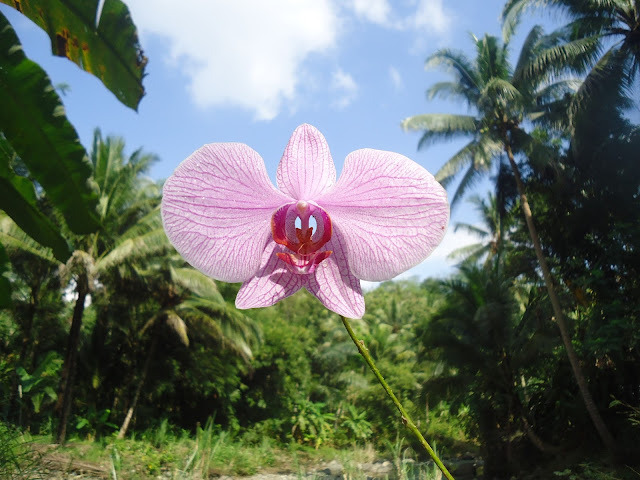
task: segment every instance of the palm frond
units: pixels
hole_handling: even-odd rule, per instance
[[[542,85],[534,94],[538,103],[545,105],[557,100],[562,99],[566,96],[573,94],[578,91],[582,83],[582,80],[575,78],[568,78],[546,85]]]
[[[601,46],[596,37],[587,37],[552,46],[541,51],[529,63],[524,65],[520,71],[519,81],[530,83],[534,82],[538,79],[550,76],[556,76],[561,75],[567,72],[574,74],[584,74],[595,61],[601,52]]]
[[[136,238],[155,230],[163,228],[162,220],[160,211],[160,207],[158,204],[154,209],[147,213],[142,217],[138,219],[135,223],[119,236],[119,241],[123,241]]]
[[[92,148],[90,155],[91,161],[93,165],[93,178],[99,188],[100,194],[104,196],[112,177],[116,172],[121,163],[121,158],[123,157],[124,145],[124,140],[113,137],[108,137],[104,139],[100,130],[95,128],[93,137]]]
[[[129,158],[127,163],[133,168],[136,176],[147,173],[153,164],[159,161],[159,157],[157,155],[149,153],[145,153],[141,147],[131,154]]]
[[[575,120],[581,111],[587,110],[590,104],[604,94],[616,103],[615,108],[627,108],[632,105],[632,94],[633,82],[628,73],[628,64],[630,60],[624,51],[614,48],[606,52],[600,59],[587,76],[573,98],[569,110],[569,117],[573,128],[575,128]]]
[[[8,252],[15,250],[24,252],[49,262],[54,265],[61,263],[54,257],[51,249],[44,247],[34,240],[20,229],[10,217],[2,211],[0,211],[0,241]]]
[[[171,278],[175,283],[188,290],[200,296],[215,302],[223,303],[224,299],[220,293],[214,280],[194,268],[188,267],[178,268],[170,267]]]
[[[97,271],[104,271],[117,265],[147,257],[153,254],[159,254],[171,248],[163,228],[159,228],[137,237],[127,239],[120,243],[105,256],[99,259],[96,265]]]
[[[117,223],[117,218],[134,202],[142,196],[146,195],[146,189],[139,186],[154,183],[150,181],[145,181],[142,175],[149,170],[151,164],[157,160],[156,156],[143,153],[140,148],[127,158],[124,153],[125,145],[123,138],[109,136],[105,140],[97,128],[94,132],[93,146],[90,156],[94,168],[93,179],[99,187],[100,199],[97,209],[98,214],[104,223],[109,221]],[[155,196],[159,198],[157,190]]]
[[[248,360],[252,354],[251,345],[261,341],[262,335],[259,327],[253,320],[226,304],[200,297],[193,296],[181,303],[177,309],[183,317],[188,316],[192,324],[205,334],[238,353]]]
[[[474,154],[478,147],[478,142],[474,139],[463,147],[446,162],[435,175],[436,180],[441,183],[446,188],[448,185],[462,168],[466,165],[473,163]]]
[[[418,148],[421,149],[439,140],[450,140],[455,138],[464,137],[475,134],[478,127],[475,117],[467,115],[443,114],[421,114],[403,120],[402,125],[403,129],[408,130],[426,130],[419,142]]]
[[[466,133],[475,132],[477,125],[476,117],[468,115],[446,114],[422,114],[409,117],[402,121],[402,127],[406,130],[429,130],[446,132],[460,130]]]
[[[453,231],[458,233],[458,230],[462,230],[469,234],[476,236],[481,239],[489,237],[490,233],[484,229],[476,225],[465,223],[460,222],[456,223]]]
[[[486,34],[480,39],[476,39],[476,70],[480,81],[480,85],[486,85],[492,78],[508,79],[511,74],[509,64],[507,57],[508,52],[506,44],[500,45],[499,40],[494,36]],[[483,90],[480,86],[478,90]]]
[[[485,173],[482,171],[482,167],[478,168],[473,164],[471,164],[463,176],[455,192],[451,201],[451,209],[455,208],[463,198],[468,189],[475,185],[479,178],[481,173]]]
[[[448,259],[455,260],[461,259],[465,262],[470,262],[475,263],[488,253],[490,246],[480,243],[473,244],[458,248],[449,253],[447,257]]]
[[[540,40],[544,34],[544,30],[541,26],[537,25],[531,29],[524,42],[514,69],[513,80],[516,84],[519,73],[525,65],[529,64],[537,54],[537,48],[540,44]]]
[[[480,90],[480,82],[473,64],[462,52],[449,49],[441,49],[426,59],[425,69],[429,69],[443,65],[449,67],[454,73],[462,85],[469,90]]]
[[[518,25],[522,16],[526,10],[535,6],[541,6],[549,2],[542,0],[507,0],[504,6],[501,14],[502,22],[502,33],[503,41],[508,44]]]
[[[505,79],[494,77],[487,84],[483,90],[481,102],[486,101],[493,103],[497,100],[501,103],[512,103],[521,102],[522,96],[518,89],[509,81]]]
[[[166,312],[166,321],[167,325],[172,329],[177,336],[183,345],[187,347],[189,346],[189,338],[187,332],[187,327],[185,321],[176,313],[172,311]]]
[[[433,85],[427,90],[426,95],[428,100],[432,100],[435,98],[452,99],[458,99],[463,101],[469,105],[474,105],[477,99],[478,95],[477,89],[470,90],[458,82],[453,82],[445,81],[443,82],[438,82]]]

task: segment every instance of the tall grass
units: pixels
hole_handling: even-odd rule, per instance
[[[47,478],[44,466],[42,465],[40,456],[34,452],[29,446],[28,439],[16,430],[11,428],[0,422],[0,479],[5,480],[21,480],[25,479],[38,480]]]
[[[215,425],[213,418],[211,416],[207,421],[204,428],[198,427],[196,431],[196,440],[194,449],[187,462],[184,469],[185,473],[190,472],[196,473],[206,478],[208,475],[212,462],[223,445],[227,442],[228,438],[227,432],[219,432],[219,427]]]

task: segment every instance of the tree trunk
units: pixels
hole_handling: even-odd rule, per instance
[[[523,413],[521,416],[525,433],[530,442],[541,452],[547,454],[556,454],[560,453],[561,449],[556,446],[548,444],[541,439],[535,432],[524,415]]]
[[[559,328],[563,343],[585,406],[600,437],[610,454],[615,454],[615,442],[598,411],[588,388],[586,380],[573,346],[557,295],[553,283],[553,279],[541,246],[540,240],[533,222],[532,213],[527,199],[519,170],[508,140],[505,144],[505,149],[514,175],[521,202],[523,212],[539,265],[542,271],[544,280],[553,309],[555,320]]]
[[[78,351],[84,308],[86,297],[89,292],[88,280],[86,276],[80,275],[77,281],[77,289],[78,297],[75,304],[73,312],[72,320],[63,367],[60,390],[56,407],[59,412],[59,423],[55,443],[62,444],[65,442],[66,434],[66,427],[71,413],[73,386],[75,377]]]
[[[139,380],[133,400],[128,410],[125,418],[119,431],[117,438],[122,440],[125,436],[139,399],[142,389],[144,383],[148,374],[152,359],[158,340],[159,335],[156,331],[153,336],[153,339],[146,358],[142,373]]]

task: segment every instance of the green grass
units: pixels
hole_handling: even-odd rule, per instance
[[[0,422],[0,477],[4,480],[17,480],[28,479],[35,480],[47,478],[40,456],[30,447],[30,438],[24,435]]]
[[[335,459],[344,465],[346,472],[355,472],[358,463],[373,461],[378,455],[372,446],[337,450],[326,445],[318,449],[293,443],[281,445],[265,437],[259,442],[245,442],[226,433],[218,431],[208,424],[193,435],[177,434],[161,427],[158,432],[150,431],[132,438],[120,440],[113,437],[105,437],[94,440],[84,440],[74,437],[64,446],[50,447],[46,455],[54,455],[59,458],[64,458],[67,465],[74,461],[89,462],[107,469],[118,479],[143,480],[154,478],[163,473],[177,479],[199,479],[225,475],[250,475],[260,472],[272,473],[285,472],[305,474],[313,468]],[[34,437],[35,442],[44,445],[51,445],[51,436]]]
[[[177,480],[198,480],[226,475],[242,476],[258,473],[294,473],[301,477],[336,459],[343,467],[343,473],[352,480],[365,479],[366,475],[358,469],[358,464],[370,463],[385,457],[401,470],[400,478],[419,478],[427,480],[436,480],[441,477],[435,467],[402,462],[403,458],[417,458],[406,441],[401,438],[389,443],[387,452],[379,453],[371,445],[336,449],[325,445],[316,448],[296,443],[282,444],[268,438],[247,440],[220,430],[211,421],[194,433],[173,430],[167,423],[162,423],[155,429],[133,435],[129,438],[121,440],[111,437],[87,440],[74,437],[64,446],[51,446],[51,436],[27,437],[0,424],[0,471],[10,472],[4,478],[15,480],[47,478],[42,467],[53,456],[66,468],[75,461],[88,462],[109,472],[111,480],[149,480],[160,475]],[[593,459],[588,464],[579,458],[565,458],[566,464],[560,461],[542,470],[521,476],[522,480],[640,480],[640,474],[626,467],[613,467],[602,464]],[[39,458],[32,453],[34,443],[44,444],[37,451],[45,452]],[[444,428],[433,421],[432,427]]]

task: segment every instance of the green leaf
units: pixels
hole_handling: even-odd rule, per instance
[[[189,347],[189,338],[187,332],[187,328],[185,323],[183,319],[174,312],[170,311],[172,312],[167,312],[166,318],[166,322],[169,327],[174,331],[184,346]]]
[[[483,89],[481,101],[486,101],[490,104],[495,103],[515,103],[520,100],[522,96],[516,87],[507,80],[501,78],[493,77],[487,83]]]
[[[15,223],[6,213],[0,210],[0,242],[5,248],[18,250],[28,253],[48,262],[55,264],[60,263],[53,255],[51,250],[43,246],[29,236],[21,229]]]
[[[65,238],[61,235],[58,228],[36,207],[36,195],[33,183],[27,178],[16,175],[9,166],[11,158],[10,147],[4,138],[0,134],[0,209],[4,210],[25,233],[42,245],[51,249],[55,257],[61,262],[65,262],[71,256],[71,249]]]
[[[65,116],[63,107],[47,75],[38,65],[26,58],[18,39],[5,17],[0,13],[0,111],[0,131],[27,167],[34,178],[45,190],[49,199],[63,214],[70,229],[77,234],[85,234],[96,230],[98,225],[94,215],[96,196],[90,186],[91,169],[86,152],[80,143],[76,132]]]
[[[46,31],[50,38],[53,54],[70,59],[84,70],[98,77],[109,90],[113,92],[120,101],[131,108],[136,109],[144,93],[142,81],[147,60],[144,56],[139,43],[136,29],[126,5],[120,0],[105,0],[101,12],[99,8],[100,0],[0,0],[0,1],[17,9]]]
[[[44,392],[41,392],[37,394],[32,396],[31,398],[34,408],[34,412],[36,413],[40,413],[40,409],[41,407],[42,401],[44,398]]]
[[[431,69],[436,67],[445,66],[451,69],[458,80],[467,90],[477,90],[480,83],[473,65],[465,55],[461,52],[446,48],[437,51],[425,60],[425,69]]]
[[[422,114],[406,118],[402,121],[401,125],[404,130],[425,130],[417,148],[421,149],[439,140],[449,140],[460,137],[465,137],[475,134],[478,129],[478,123],[475,117],[467,115],[445,114]]]
[[[78,419],[75,429],[80,430],[89,424],[89,422],[86,418],[82,418],[82,417]]]
[[[28,202],[8,179],[0,177],[0,209],[4,210],[18,225],[27,234],[43,246],[51,248],[56,259],[63,263],[71,256],[71,248],[54,224],[33,205]]]
[[[120,243],[95,264],[98,271],[104,271],[117,265],[123,264],[125,262],[147,257],[151,255],[160,254],[170,248],[170,246],[163,228],[159,228],[134,238],[128,238]]]
[[[170,270],[172,281],[202,297],[207,298],[215,302],[224,303],[224,300],[217,287],[214,280],[195,269],[190,267],[180,268],[176,268],[170,267]]]

